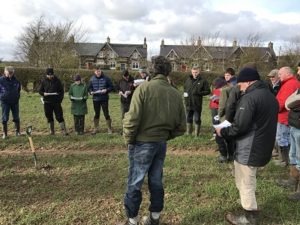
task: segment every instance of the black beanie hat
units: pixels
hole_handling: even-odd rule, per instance
[[[239,73],[238,77],[237,78],[237,83],[244,82],[252,81],[256,80],[260,80],[260,76],[257,71],[258,70],[254,70],[256,69],[245,67],[247,68],[242,69]]]
[[[46,71],[46,75],[54,75],[54,71],[53,68],[47,68]]]

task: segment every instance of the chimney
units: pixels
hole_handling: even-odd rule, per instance
[[[203,45],[202,44],[201,38],[199,37],[198,36],[197,45],[199,46]]]
[[[164,39],[162,39],[161,43],[161,47],[164,47]]]
[[[232,44],[232,47],[237,47],[237,41],[235,39]]]
[[[144,41],[143,48],[147,48],[146,37],[144,37]]]
[[[107,39],[107,43],[110,43],[110,37],[108,35]]]
[[[270,41],[268,45],[269,48],[272,49],[273,49],[273,43]]]

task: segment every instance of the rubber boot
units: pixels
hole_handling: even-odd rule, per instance
[[[20,136],[21,135],[20,130],[20,122],[15,122],[15,130],[16,136]]]
[[[67,136],[68,134],[66,129],[65,122],[61,122],[60,125],[60,127],[64,136]]]
[[[187,135],[192,135],[193,125],[191,123],[187,123]]]
[[[195,137],[199,137],[200,131],[200,125],[197,125],[196,123],[195,128]]]
[[[289,178],[286,180],[280,180],[276,183],[280,186],[286,188],[293,188],[296,192],[298,182],[299,180],[299,172],[297,168],[295,167],[297,166],[292,166],[290,167]]]
[[[54,135],[55,134],[54,125],[54,121],[50,122],[49,123],[50,135]]]
[[[4,123],[3,126],[3,134],[2,139],[6,139],[8,137],[7,132],[8,132],[8,128],[7,123]]]
[[[91,133],[94,134],[99,133],[99,119],[94,119],[94,131]]]
[[[287,166],[289,165],[289,146],[282,146],[284,147],[280,147],[282,156],[282,159],[286,167]]]
[[[292,201],[300,201],[300,171],[295,167],[292,172],[292,177],[293,175],[296,179],[297,177],[297,186],[296,191],[295,193],[288,196],[288,199]]]
[[[112,134],[112,129],[111,125],[112,121],[110,120],[106,120],[106,122],[108,130],[108,134]]]

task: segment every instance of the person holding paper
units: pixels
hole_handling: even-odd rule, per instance
[[[50,130],[50,134],[53,135],[55,134],[53,112],[55,115],[55,119],[59,122],[63,135],[68,135],[65,124],[65,121],[63,115],[63,110],[61,104],[63,100],[64,96],[64,91],[63,86],[60,80],[57,76],[54,75],[54,71],[53,68],[47,68],[46,71],[46,76],[42,81],[39,89],[39,93],[43,98],[45,115],[49,124]]]
[[[187,120],[187,134],[190,135],[192,134],[193,126],[193,120],[195,124],[195,136],[198,137],[200,132],[201,122],[202,104],[203,100],[203,96],[211,94],[210,93],[210,89],[209,84],[206,79],[201,76],[200,73],[200,68],[198,67],[193,67],[191,71],[191,74],[187,79],[184,85],[184,100],[186,108]]]
[[[273,147],[275,142],[277,119],[277,115],[279,107],[275,97],[264,82],[260,80],[260,77],[256,69],[250,68],[243,68],[240,72],[237,78],[237,82],[239,86],[240,91],[244,93],[240,99],[237,106],[235,115],[231,126],[220,128],[216,128],[217,135],[227,139],[236,139],[236,150],[234,156],[235,178],[235,182],[240,194],[241,203],[244,213],[238,214],[229,213],[224,217],[232,224],[259,224],[258,217],[258,210],[255,193],[256,189],[256,173],[258,168],[266,165],[271,160]]]
[[[108,129],[108,133],[110,134],[112,133],[112,129],[111,125],[112,121],[110,116],[109,113],[109,94],[113,89],[113,85],[111,79],[102,72],[100,67],[98,65],[95,69],[94,74],[90,79],[89,85],[88,88],[89,93],[93,96],[93,104],[95,113],[94,120],[94,129],[93,134],[95,134],[99,132],[99,126],[100,112],[101,108],[102,108]]]
[[[130,104],[132,96],[134,89],[134,81],[132,77],[131,75],[130,77],[128,70],[124,70],[122,73],[122,78],[118,83],[117,87],[115,88],[117,89],[120,96],[121,108],[121,115],[122,119],[124,118],[124,114],[129,111]]]
[[[74,82],[71,86],[69,90],[69,97],[72,102],[71,107],[71,113],[73,114],[74,118],[74,124],[75,132],[79,135],[83,135],[84,133],[85,119],[85,115],[88,111],[87,106],[88,93],[86,84],[82,83],[80,75],[76,75],[74,78]]]

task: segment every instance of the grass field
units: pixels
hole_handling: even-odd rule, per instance
[[[18,137],[13,137],[13,126],[10,121],[10,139],[0,141],[0,224],[6,225],[11,224],[45,225],[72,224],[76,225],[87,224],[112,225],[121,220],[125,219],[123,208],[123,196],[126,188],[127,168],[127,152],[120,133],[121,125],[118,95],[111,94],[110,110],[113,121],[114,134],[110,135],[106,134],[105,122],[101,114],[101,134],[91,135],[93,113],[91,100],[88,101],[89,107],[89,113],[86,118],[87,132],[84,136],[76,136],[73,131],[73,121],[70,112],[70,102],[66,97],[63,103],[65,117],[70,135],[66,137],[61,136],[57,123],[56,125],[57,135],[48,137],[48,128],[38,94],[22,93],[20,105],[21,125],[23,134],[26,126],[33,125],[33,138],[38,158],[38,169],[35,169],[26,136]],[[169,142],[164,174],[165,190],[165,206],[162,216],[162,225],[172,225],[227,224],[224,220],[224,214],[229,211],[238,211],[240,207],[237,190],[234,184],[234,179],[231,174],[232,164],[219,164],[216,160],[217,155],[215,143],[210,141],[211,131],[207,98],[204,103],[203,122],[203,127],[199,138],[183,136]],[[286,174],[288,170],[277,167],[271,162],[263,169],[258,172],[257,198],[261,213],[261,224],[276,225],[295,225],[300,224],[300,203],[289,202],[286,197],[292,191],[281,188],[276,185],[276,180]],[[140,215],[147,215],[148,200],[147,181],[144,186],[144,192]]]

